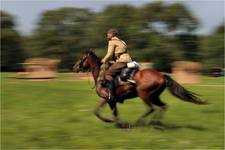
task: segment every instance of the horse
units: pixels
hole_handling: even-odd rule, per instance
[[[202,100],[198,97],[199,95],[188,90],[183,87],[168,75],[162,73],[155,70],[148,69],[140,70],[136,71],[133,76],[134,83],[128,83],[117,86],[115,90],[116,100],[107,100],[108,92],[108,88],[107,90],[105,82],[98,81],[99,71],[100,73],[100,68],[102,64],[100,59],[93,51],[89,50],[89,51],[84,52],[82,57],[78,59],[78,60],[73,67],[74,72],[78,72],[87,70],[91,71],[95,84],[97,94],[100,98],[99,102],[94,112],[95,115],[101,120],[105,122],[109,122],[113,123],[113,122],[120,126],[124,126],[123,125],[118,116],[117,103],[125,100],[133,98],[138,97],[148,106],[148,110],[142,115],[138,118],[135,124],[139,124],[144,122],[144,118],[151,114],[156,110],[156,106],[160,108],[160,112],[164,112],[167,108],[167,104],[161,101],[160,97],[159,97],[162,92],[167,88],[171,94],[183,101],[189,102],[200,105],[207,104],[207,102]],[[101,116],[101,112],[106,103],[111,109],[113,117],[112,119]]]

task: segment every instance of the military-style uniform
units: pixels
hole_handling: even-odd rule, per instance
[[[107,80],[113,80],[114,76],[121,72],[122,69],[126,67],[127,63],[132,61],[131,57],[130,56],[127,52],[127,46],[125,42],[121,40],[117,37],[114,36],[110,41],[109,39],[108,46],[108,50],[106,55],[102,60],[103,63],[106,63],[112,60],[116,62],[105,72],[105,76]]]

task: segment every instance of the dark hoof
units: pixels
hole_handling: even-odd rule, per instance
[[[156,129],[163,130],[164,130],[164,126],[162,122],[157,120],[152,120],[154,121],[150,121],[148,125],[149,125],[154,128]]]
[[[149,122],[149,125],[162,125],[162,122],[158,120],[153,120]]]
[[[128,128],[132,128],[132,125],[128,123],[116,123],[116,127],[119,128],[125,129]]]
[[[140,119],[141,120],[138,120],[135,122],[135,126],[144,126],[145,124],[144,120]]]

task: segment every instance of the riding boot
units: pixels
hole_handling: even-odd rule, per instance
[[[108,80],[108,84],[109,94],[108,100],[115,100],[115,89],[114,80]]]

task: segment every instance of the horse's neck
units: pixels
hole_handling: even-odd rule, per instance
[[[99,75],[100,69],[100,64],[97,63],[97,61],[92,61],[91,69],[92,75],[95,81],[96,84],[97,80],[97,79]]]
[[[97,81],[97,79],[100,71],[100,67],[94,67],[92,70],[92,75],[95,81],[96,83]]]

